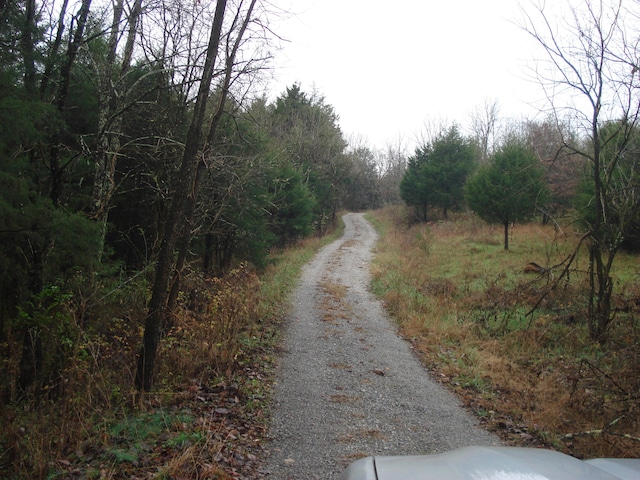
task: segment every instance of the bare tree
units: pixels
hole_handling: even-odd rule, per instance
[[[550,191],[550,203],[546,205],[539,205],[536,207],[542,211],[544,221],[552,221],[570,206],[578,190],[581,175],[584,170],[585,159],[564,147],[564,143],[577,144],[577,138],[566,126],[558,123],[556,118],[549,117],[543,120],[527,120],[521,123],[521,136],[536,154],[545,171],[545,179]]]
[[[454,122],[445,117],[440,116],[438,117],[427,117],[424,121],[422,130],[416,135],[415,142],[420,147],[431,144],[433,140],[437,138],[447,131],[448,131]]]
[[[388,144],[385,151],[376,153],[380,173],[379,186],[382,204],[393,205],[401,204],[402,200],[400,196],[400,184],[406,170],[408,156],[406,152],[406,148],[399,138],[397,144]]]
[[[496,138],[499,119],[500,107],[497,99],[491,100],[485,99],[483,103],[472,110],[470,114],[470,129],[474,137],[480,151],[480,162],[485,163],[491,154],[493,149]]]
[[[96,69],[99,73],[99,103],[97,147],[93,155],[95,162],[92,209],[93,217],[100,223],[102,231],[97,260],[101,259],[104,239],[106,233],[109,204],[115,188],[115,176],[117,159],[120,153],[122,130],[122,115],[125,109],[125,100],[127,89],[124,83],[131,66],[135,40],[142,10],[142,0],[134,0],[126,13],[127,35],[123,36],[121,26],[125,9],[125,0],[117,0],[113,6],[113,17],[108,38],[106,59],[96,59]],[[119,45],[123,37],[127,39],[121,54],[121,59],[118,59]]]
[[[172,201],[159,252],[151,298],[148,307],[143,343],[140,352],[135,381],[138,389],[148,391],[152,388],[157,350],[166,314],[173,301],[169,286],[172,275],[177,281],[176,274],[182,267],[191,235],[193,219],[199,185],[208,158],[213,156],[217,129],[233,82],[247,73],[249,60],[244,62],[242,68],[238,68],[238,55],[258,0],[237,1],[227,32],[223,32],[225,15],[234,9],[227,7],[227,0],[217,0],[216,7],[201,75],[197,82],[198,92],[193,107],[193,114],[186,139],[180,169],[175,178]],[[217,101],[207,129],[205,124],[213,81],[218,72],[221,77],[217,90]],[[219,72],[215,71],[221,57],[224,64]],[[179,254],[176,262],[173,254],[177,248]],[[219,54],[224,48],[224,55]]]
[[[91,145],[85,145],[95,164],[91,211],[93,218],[101,225],[102,234],[97,256],[101,258],[111,201],[116,189],[116,175],[119,160],[125,153],[124,149],[135,144],[153,145],[176,145],[176,139],[162,136],[160,131],[151,143],[149,138],[124,138],[125,116],[128,112],[148,102],[144,98],[154,90],[171,89],[179,94],[174,103],[175,108],[186,112],[196,99],[193,90],[198,88],[203,72],[202,56],[207,47],[207,39],[210,32],[211,7],[208,2],[196,2],[192,4],[174,1],[150,0],[114,0],[111,4],[111,19],[104,32],[105,48],[92,57],[93,69],[97,75],[96,82],[99,98],[98,131]],[[181,117],[180,113],[175,113],[175,118]]]
[[[546,92],[556,119],[569,118],[572,123],[571,128],[581,131],[583,142],[577,143],[565,138],[563,146],[590,162],[593,196],[592,217],[588,219],[588,229],[583,239],[589,249],[589,271],[588,320],[593,341],[606,342],[609,325],[613,319],[611,302],[614,283],[611,274],[614,259],[640,212],[640,201],[636,176],[624,171],[625,156],[629,156],[628,147],[633,144],[638,128],[640,101],[637,93],[640,82],[638,75],[638,32],[625,23],[625,18],[637,23],[639,6],[636,1],[625,4],[622,0],[584,0],[577,2],[547,5],[543,2],[532,2],[530,10],[523,10],[524,28],[543,49],[546,54],[547,62],[541,64],[534,72]],[[549,8],[562,6],[561,12],[551,13]]]
[[[172,311],[176,303],[179,290],[181,273],[185,262],[192,234],[194,215],[196,207],[196,193],[199,189],[207,165],[215,155],[213,151],[216,140],[217,131],[224,113],[227,101],[236,71],[236,60],[256,5],[256,0],[251,0],[246,12],[239,8],[236,12],[235,17],[230,28],[231,31],[237,30],[236,35],[226,35],[226,56],[224,64],[224,70],[215,105],[202,153],[197,164],[193,188],[193,194],[188,195],[184,211],[184,220],[180,237],[177,244],[178,255],[174,271],[174,276],[167,302],[167,312]],[[227,185],[226,195],[230,195],[234,189],[232,185]],[[170,316],[164,315],[165,328],[170,327],[168,323]],[[224,206],[220,204],[214,217],[219,216]],[[245,68],[241,68],[239,72],[245,72]],[[223,164],[220,170],[224,169]]]
[[[64,109],[66,104],[70,86],[72,69],[75,63],[81,46],[85,40],[85,30],[91,7],[91,0],[82,0],[76,15],[75,30],[69,33],[72,39],[69,44],[64,60],[61,67],[60,78],[54,101],[56,109],[61,113]],[[62,177],[65,167],[61,162],[60,155],[60,134],[56,134],[56,138],[52,139],[49,152],[49,168],[51,176],[51,181],[50,196],[54,205],[58,206],[62,190]]]
[[[166,229],[161,244],[151,299],[148,306],[149,312],[146,319],[143,343],[139,356],[135,382],[138,389],[148,391],[152,388],[156,356],[167,298],[167,291],[173,267],[173,254],[179,230],[175,226],[179,224],[184,211],[187,198],[192,188],[197,166],[197,157],[211,84],[213,79],[215,62],[218,54],[226,5],[226,0],[218,0],[214,17],[201,80],[191,123],[188,131],[179,174],[176,178],[176,186]]]

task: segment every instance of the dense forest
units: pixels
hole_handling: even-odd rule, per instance
[[[406,202],[415,221],[446,220],[450,212],[471,208],[482,218],[505,227],[505,249],[510,224],[537,216],[549,222],[573,209],[592,252],[594,303],[589,306],[593,341],[604,341],[611,317],[609,268],[618,249],[639,249],[638,137],[635,65],[611,53],[608,44],[583,49],[634,70],[623,83],[596,70],[595,81],[612,87],[624,108],[604,117],[605,90],[585,89],[595,113],[586,131],[556,109],[542,120],[500,119],[498,103],[488,102],[471,113],[469,128],[449,123],[429,131],[411,156],[400,146],[377,152],[364,144],[349,144],[340,128],[339,115],[321,93],[293,84],[271,99],[264,87],[278,39],[269,22],[279,14],[269,2],[235,0],[211,2],[116,0],[112,2],[19,0],[0,2],[0,355],[3,372],[0,382],[0,406],[54,404],[98,372],[119,350],[131,374],[119,383],[141,392],[154,388],[158,346],[173,327],[177,304],[199,303],[198,288],[184,286],[190,277],[209,279],[240,274],[266,267],[271,253],[312,235],[321,236],[334,229],[339,211],[371,209]],[[531,27],[531,34],[554,55],[553,42]],[[580,88],[586,80],[565,78],[558,81]],[[101,394],[111,402],[122,393],[114,388]],[[72,370],[91,363],[72,383]],[[3,446],[16,439],[2,438]]]

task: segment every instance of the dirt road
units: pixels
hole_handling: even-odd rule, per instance
[[[456,399],[430,376],[427,370],[421,366],[407,342],[397,336],[395,326],[385,313],[380,303],[369,291],[369,264],[376,239],[376,232],[361,214],[348,214],[344,218],[346,226],[343,237],[323,249],[306,267],[292,298],[293,305],[280,361],[267,461],[263,470],[269,479],[278,480],[336,479],[352,460],[369,455],[426,454],[473,444],[500,444],[498,439],[477,427],[473,418],[460,407]]]

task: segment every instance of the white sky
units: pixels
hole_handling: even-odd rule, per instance
[[[288,40],[276,58],[273,84],[270,89],[274,98],[295,82],[300,83],[304,91],[310,92],[315,88],[336,109],[345,138],[362,140],[372,148],[382,148],[401,139],[412,148],[428,121],[445,120],[466,126],[471,111],[487,100],[498,100],[502,117],[534,117],[538,110],[530,105],[542,99],[542,89],[527,76],[526,67],[531,64],[535,43],[513,22],[521,17],[515,0],[294,0],[289,8],[294,15],[272,26],[276,32]]]

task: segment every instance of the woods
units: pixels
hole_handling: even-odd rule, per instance
[[[214,6],[120,0],[109,9],[89,2],[5,2],[2,7],[3,32],[2,95],[2,188],[4,262],[2,329],[6,344],[23,343],[20,380],[6,385],[11,398],[20,395],[19,388],[50,381],[37,363],[50,354],[41,343],[38,325],[12,327],[17,312],[51,289],[75,296],[96,297],[115,271],[126,278],[148,268],[153,272],[153,285],[136,383],[140,389],[151,389],[157,341],[169,325],[184,265],[199,259],[208,273],[222,272],[245,258],[260,265],[271,245],[284,245],[315,231],[322,234],[335,220],[336,211],[349,202],[348,184],[372,190],[377,179],[375,166],[349,154],[333,110],[320,96],[306,94],[295,84],[273,103],[251,87],[269,61],[268,49],[275,38],[268,32],[269,12],[259,2],[219,2]],[[367,185],[361,178],[363,169],[371,171]],[[82,314],[88,320],[95,312],[85,310]]]

